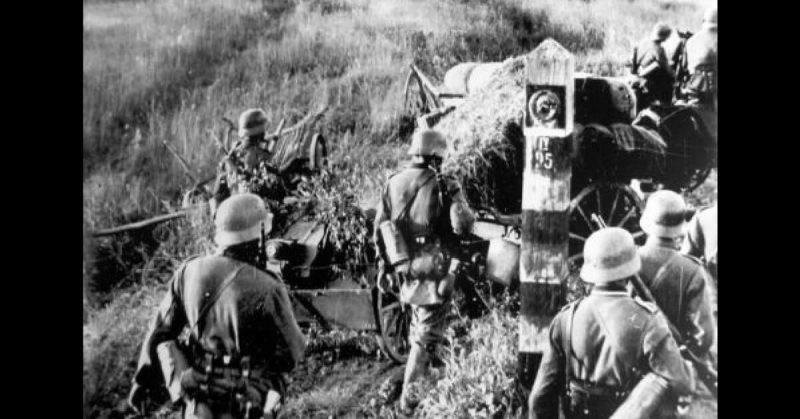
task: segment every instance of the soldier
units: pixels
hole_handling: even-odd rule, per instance
[[[240,139],[226,158],[221,161],[218,170],[218,175],[210,207],[213,215],[218,205],[233,194],[247,192],[257,194],[267,201],[272,211],[276,211],[287,193],[284,181],[277,170],[270,162],[272,155],[269,142],[265,139],[267,119],[265,111],[259,109],[249,109],[241,114],[238,122],[239,128],[238,134]]]
[[[172,401],[185,403],[184,418],[269,418],[275,417],[285,395],[284,375],[303,359],[305,340],[296,322],[287,291],[278,274],[262,270],[260,239],[271,227],[271,216],[258,196],[247,193],[231,197],[221,204],[215,218],[216,230],[215,241],[219,247],[217,254],[188,259],[177,271],[145,338],[128,403],[141,412],[150,392],[166,382]],[[187,342],[178,337],[188,335]]]
[[[718,47],[717,34],[717,8],[713,7],[708,9],[704,17],[701,30],[695,34],[686,42],[685,51],[685,58],[690,77],[685,90],[690,99],[694,99],[703,104],[711,106],[716,110],[717,92],[717,51]]]
[[[651,38],[645,41],[635,50],[633,68],[636,75],[643,79],[644,84],[643,88],[644,94],[639,108],[642,109],[656,102],[666,106],[671,103],[675,73],[670,64],[662,43],[670,37],[672,30],[669,26],[663,23],[657,23],[654,28]]]
[[[651,195],[647,202],[639,224],[647,235],[647,241],[638,251],[642,261],[642,268],[639,274],[643,282],[650,290],[657,304],[681,334],[687,347],[698,357],[704,357],[714,342],[716,329],[711,300],[713,293],[713,287],[701,262],[696,258],[679,253],[679,242],[684,238],[686,226],[685,217],[686,208],[683,198],[677,193],[667,190],[661,190]]]
[[[701,259],[704,261],[710,274],[714,281],[715,289],[718,285],[717,278],[717,249],[718,245],[717,238],[717,204],[715,201],[712,206],[701,209],[697,211],[689,223],[687,236],[683,243],[681,252]]]
[[[411,348],[405,372],[400,404],[402,411],[413,409],[408,390],[409,386],[426,369],[429,362],[437,361],[436,351],[443,342],[446,329],[457,262],[451,256],[457,243],[457,236],[471,232],[474,217],[456,181],[442,176],[439,172],[446,148],[446,141],[437,131],[425,130],[415,135],[408,153],[413,159],[409,166],[389,179],[376,215],[376,238],[385,270],[400,282],[400,298],[402,303],[412,305],[412,317],[409,338]]]
[[[689,393],[693,387],[689,369],[682,359],[677,345],[670,332],[665,318],[655,305],[630,296],[626,289],[627,282],[640,269],[640,262],[632,236],[624,229],[612,227],[593,232],[584,245],[584,262],[580,275],[582,280],[594,285],[588,296],[566,305],[555,317],[549,328],[549,345],[545,350],[529,400],[529,417],[539,419],[558,419],[559,398],[565,418],[608,418],[621,405],[632,389],[655,382],[661,383],[659,395],[648,408],[662,412],[673,410],[675,405],[664,399]]]

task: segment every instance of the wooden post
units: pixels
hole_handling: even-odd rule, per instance
[[[565,301],[565,281],[568,271],[567,264],[569,231],[567,212],[570,200],[571,163],[572,151],[570,136],[573,128],[574,104],[574,57],[553,39],[547,39],[526,57],[527,85],[524,129],[525,139],[525,167],[523,177],[522,210],[522,239],[520,266],[519,375],[521,386],[530,391],[544,350],[547,344],[549,323]]]

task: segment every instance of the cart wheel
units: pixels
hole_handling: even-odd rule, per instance
[[[698,187],[703,184],[708,177],[711,171],[712,167],[710,164],[709,166],[697,170],[690,176],[688,184],[689,185],[686,190],[687,193],[694,191]]]
[[[374,304],[376,319],[379,331],[378,343],[382,351],[394,361],[399,364],[403,364],[407,361],[410,348],[408,340],[411,320],[411,307],[401,303],[397,295],[390,293],[381,292],[376,286],[375,293]]]
[[[405,139],[415,131],[417,127],[417,118],[431,111],[427,105],[426,93],[423,89],[421,81],[415,72],[411,70],[408,75],[404,89],[404,102],[402,114],[400,120],[400,138]]]
[[[327,147],[325,139],[321,134],[317,133],[312,137],[310,150],[311,154],[309,160],[312,166],[311,169],[317,171],[322,169],[327,166],[328,158]]]
[[[583,245],[588,237],[599,228],[591,219],[592,214],[598,215],[607,226],[621,227],[631,232],[637,245],[643,244],[645,236],[639,225],[639,219],[642,213],[644,204],[634,190],[624,183],[599,183],[588,186],[572,199],[568,210],[569,224],[569,252],[568,265],[570,274],[568,280],[568,299],[571,301],[585,295],[585,285],[579,278],[580,269],[583,263]]]

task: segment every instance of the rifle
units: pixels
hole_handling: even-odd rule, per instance
[[[707,361],[701,359],[688,348],[684,343],[684,338],[675,325],[665,316],[670,331],[679,345],[680,352],[683,358],[691,362],[698,374],[698,376],[715,398],[717,397],[718,381],[718,377],[717,370]],[[649,289],[638,275],[631,277],[631,282],[636,292],[642,300],[653,303],[657,305],[656,301]],[[590,218],[602,228],[606,228],[606,224],[600,217],[593,213]]]

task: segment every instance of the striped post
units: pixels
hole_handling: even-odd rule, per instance
[[[519,367],[520,384],[527,390],[531,389],[548,337],[548,328],[553,317],[564,303],[565,280],[568,272],[567,264],[569,231],[567,212],[570,200],[571,162],[572,149],[570,137],[573,127],[574,103],[574,56],[556,42],[548,38],[526,57],[527,86],[524,130],[525,136],[525,167],[523,177],[522,210],[522,239],[520,265]]]

